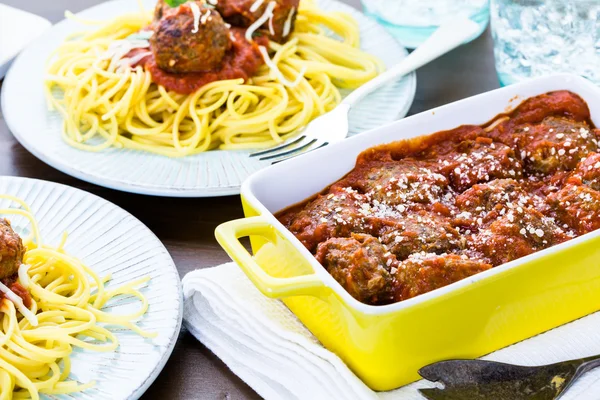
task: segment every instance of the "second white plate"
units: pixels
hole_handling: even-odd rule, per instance
[[[249,151],[212,151],[184,158],[175,159],[134,150],[110,149],[97,153],[82,151],[68,145],[61,139],[62,117],[56,112],[49,112],[43,93],[44,67],[50,53],[70,34],[82,30],[82,25],[70,20],[64,20],[47,31],[45,35],[33,43],[16,59],[5,80],[2,90],[2,109],[8,126],[19,142],[35,156],[56,169],[83,180],[99,185],[119,190],[142,194],[176,197],[207,197],[238,194],[242,182],[251,174],[269,165],[256,159],[248,158]],[[370,95],[352,110],[350,116],[350,136],[388,123],[406,115],[414,98],[416,87],[416,74],[412,73]],[[336,0],[319,0],[319,6],[326,10],[348,12],[358,21],[361,33],[361,46],[363,50],[379,57],[389,68],[407,56],[406,50],[399,44],[378,24],[355,9]],[[86,10],[78,14],[81,18],[98,20],[112,18],[125,13],[139,10],[137,0],[116,0],[104,3]],[[143,0],[144,5],[150,10],[154,5],[155,0]]]
[[[56,246],[65,232],[69,234],[65,249],[70,255],[80,259],[101,276],[111,275],[112,279],[106,284],[110,288],[145,277],[152,278],[141,291],[147,298],[149,306],[147,312],[137,323],[141,328],[158,334],[155,339],[146,339],[128,330],[119,328],[113,330],[119,342],[119,346],[114,352],[96,352],[75,348],[71,356],[71,372],[68,378],[84,383],[95,381],[94,387],[81,392],[65,395],[42,395],[42,399],[82,399],[119,400],[139,398],[155,379],[163,368],[174,347],[180,330],[182,318],[182,292],[178,273],[168,252],[157,237],[142,223],[126,211],[99,197],[84,191],[55,183],[32,179],[12,177],[0,177],[0,194],[8,194],[24,200],[30,207],[39,224],[42,239],[45,244]],[[112,299],[104,308],[115,315],[124,315],[137,311],[139,307],[138,300],[129,296]],[[22,235],[31,229],[25,217],[11,215],[7,216],[16,232]],[[15,205],[8,200],[0,199],[0,209]]]

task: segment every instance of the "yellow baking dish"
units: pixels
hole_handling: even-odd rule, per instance
[[[399,303],[383,306],[371,306],[356,301],[337,283],[298,240],[278,222],[273,213],[298,202],[321,190],[351,170],[358,154],[370,146],[453,128],[462,124],[482,124],[529,97],[556,90],[569,90],[580,95],[589,105],[593,120],[600,121],[600,90],[584,79],[570,75],[555,75],[496,90],[413,116],[266,169],[252,176],[244,183],[241,194],[246,218],[226,223],[216,229],[217,240],[258,288],[269,297],[280,298],[326,347],[340,356],[367,385],[376,390],[390,390],[419,379],[417,370],[424,365],[445,359],[478,357],[596,311],[600,309],[600,232],[596,231],[559,245],[492,269],[442,288]],[[250,235],[254,256],[250,255],[238,239]]]

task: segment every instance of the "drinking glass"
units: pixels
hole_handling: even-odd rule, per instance
[[[475,39],[485,30],[489,19],[489,0],[362,0],[363,5],[366,13],[377,20],[381,24],[406,47],[415,48],[426,39],[445,21],[461,16],[465,16],[476,22],[480,28],[468,41]]]
[[[527,79],[559,72],[571,72],[587,78],[600,84],[600,0],[491,0],[491,20],[496,68],[501,84],[507,85]]]

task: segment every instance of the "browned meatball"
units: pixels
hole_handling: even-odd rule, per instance
[[[319,196],[294,215],[286,224],[289,230],[312,252],[316,249],[317,244],[330,238],[348,236],[352,233],[366,232],[364,204],[368,204],[365,196],[351,189],[342,189]]]
[[[406,260],[400,263],[395,274],[396,291],[395,296],[395,301],[405,300],[450,284],[491,268],[491,265],[481,260],[475,259],[470,259],[465,256],[461,256],[454,254],[445,254],[441,255],[422,253],[417,253],[412,255]]]
[[[514,179],[522,177],[522,167],[520,162],[516,157],[513,150],[509,147],[499,142],[494,142],[488,138],[479,137],[475,140],[467,140],[460,143],[455,147],[450,155],[439,160],[439,172],[447,176],[453,188],[460,192],[465,190],[478,183],[483,183],[494,179],[503,178],[512,178]]]
[[[582,158],[598,149],[596,133],[584,122],[579,122],[557,117],[547,117],[540,124],[532,125],[525,125],[518,128],[519,134],[517,138],[520,155],[526,171],[532,174],[551,174],[557,171],[573,170]]]
[[[201,1],[187,2],[174,8],[158,5],[154,16],[161,16],[153,23],[154,33],[150,40],[151,47],[158,67],[166,71],[174,73],[183,73],[207,71],[219,67],[224,56],[231,45],[229,30],[219,13],[213,9],[208,7]],[[199,16],[198,25],[196,30],[193,7],[199,10]]]
[[[278,42],[284,41],[293,30],[300,0],[218,0],[216,7],[219,12],[227,21],[233,25],[247,28],[263,15],[270,3],[276,3],[273,12],[273,17],[261,26],[263,32],[272,39]]]
[[[22,263],[22,260],[25,250],[21,239],[13,230],[8,220],[0,218],[0,279],[5,279],[17,273],[19,267]]]
[[[478,234],[469,238],[474,249],[480,252],[487,258],[491,260],[494,266],[500,265],[533,253],[537,251],[565,241],[571,238],[561,228],[556,225],[553,219],[545,216],[535,209],[517,207],[519,208],[509,210],[503,215],[485,228],[480,230]]]
[[[333,186],[328,193],[319,195],[315,199],[299,210],[292,210],[287,214],[279,217],[282,222],[310,251],[314,252],[317,244],[333,237],[348,237],[353,233],[367,233],[379,237],[383,232],[404,231],[403,219],[410,214],[408,209],[401,206],[388,205],[375,200],[369,201],[369,196],[361,193],[349,187],[339,186]],[[433,213],[433,211],[423,210],[409,210],[416,213],[409,216],[415,218],[420,213]],[[432,209],[439,209],[444,212],[444,207],[432,207]],[[421,249],[422,244],[415,247]]]
[[[546,205],[541,197],[527,192],[522,188],[518,182],[512,179],[496,179],[488,183],[475,185],[456,197],[456,206],[460,211],[455,218],[455,224],[460,227],[474,231],[486,225],[512,209],[534,207],[538,209]]]
[[[596,153],[591,153],[579,163],[576,169],[568,179],[568,182],[578,185],[585,185],[597,191],[600,190],[600,154]]]
[[[171,8],[170,6],[166,4],[164,0],[158,0],[155,7],[153,17],[153,22],[157,22],[161,19],[162,19],[163,15],[167,10]]]
[[[590,116],[590,112],[586,103],[581,97],[574,93],[567,91],[556,91],[529,98],[519,105],[511,119],[514,124],[519,125],[526,122],[531,123],[536,123],[543,120],[547,115],[564,116],[579,121],[589,120]]]
[[[393,300],[393,277],[390,272],[392,268],[396,268],[398,263],[393,254],[389,253],[377,239],[369,235],[354,234],[349,238],[334,238],[319,244],[316,256],[317,260],[324,266],[337,282],[341,284],[355,299],[368,304],[387,304]]]
[[[343,184],[353,187],[366,194],[369,198],[385,204],[409,206],[413,203],[431,204],[437,202],[441,202],[448,188],[448,180],[442,175],[433,171],[429,162],[411,159],[404,159],[400,162],[377,162],[371,163],[361,168],[357,168],[342,181]]]
[[[571,184],[567,184],[564,188],[555,193],[550,194],[547,200],[556,216],[557,220],[573,229],[579,234],[584,234],[600,228],[600,192],[594,190],[587,186],[580,186]]]
[[[417,212],[408,213],[393,226],[385,227],[381,235],[381,242],[400,260],[407,258],[410,254],[418,252],[435,253],[444,253],[459,249],[465,246],[458,232],[451,224],[449,219],[431,212],[422,210]]]

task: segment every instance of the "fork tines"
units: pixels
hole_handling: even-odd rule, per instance
[[[284,143],[278,146],[256,152],[250,154],[249,157],[256,157],[261,156],[281,150],[298,143],[306,138],[305,134],[301,136],[297,138],[290,142]]]
[[[263,161],[272,160],[272,164],[278,163],[300,155],[300,154],[315,150],[330,144],[327,141],[319,144],[319,140],[315,138],[309,138],[303,135],[288,143],[285,143],[276,147],[250,154],[250,157],[260,157],[259,160]]]

